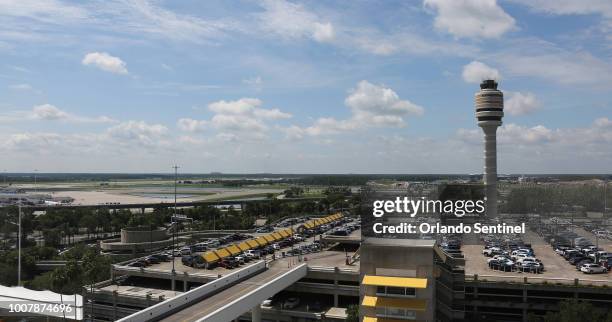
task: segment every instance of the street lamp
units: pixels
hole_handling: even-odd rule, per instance
[[[175,235],[177,227],[176,226],[175,222],[177,210],[177,177],[178,167],[179,166],[175,165],[173,166],[174,172],[174,210],[173,215],[171,218],[171,226],[173,230],[172,233],[172,250],[173,248],[172,255],[173,258],[172,263],[172,274],[175,274],[175,263],[174,252],[176,251],[175,246]]]
[[[9,221],[6,222],[19,226],[18,227],[18,271],[17,275],[18,279],[18,286],[21,286],[21,250],[22,228],[21,221],[22,217],[21,202],[21,196],[18,202],[18,221],[17,223]]]

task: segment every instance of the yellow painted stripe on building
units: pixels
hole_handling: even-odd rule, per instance
[[[427,288],[427,278],[415,278],[399,277],[377,276],[369,275],[365,275],[363,279],[362,284],[366,285],[383,286],[399,287],[412,288]]]
[[[392,319],[388,318],[378,318],[374,317],[364,316],[363,321],[364,322],[402,322],[411,321],[409,320]]]
[[[264,246],[268,244],[268,243],[265,238],[261,237],[259,237],[255,239],[258,244],[262,246]]]
[[[221,248],[214,251],[216,255],[220,258],[225,258],[231,256],[230,252],[226,249],[225,248]]]
[[[251,249],[251,245],[250,247],[246,241],[244,242],[242,242],[236,246],[241,249],[239,250],[246,251],[250,249]]]
[[[232,256],[234,256],[241,253],[242,251],[235,245],[231,245],[225,248],[230,252]]]
[[[219,257],[212,251],[208,251],[202,255],[203,260],[209,263],[218,261],[219,259]]]
[[[256,241],[255,239],[249,239],[251,240],[247,240],[246,243],[252,248],[256,248],[260,246]]]
[[[363,306],[372,307],[382,307],[401,308],[413,310],[418,311],[425,311],[427,305],[426,301],[421,299],[399,298],[384,297],[364,296],[362,303]]]

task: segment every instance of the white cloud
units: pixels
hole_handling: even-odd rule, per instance
[[[245,79],[242,81],[243,83],[257,88],[261,88],[263,85],[263,81],[261,77],[259,76],[255,76],[257,77],[253,77]]]
[[[47,120],[58,120],[67,119],[71,116],[69,114],[52,105],[48,104],[42,104],[44,105],[35,106],[32,111],[32,117],[36,119]]]
[[[233,101],[228,101],[222,100],[208,104],[208,109],[214,113],[213,117],[209,120],[196,120],[188,118],[180,119],[178,123],[180,129],[189,132],[195,132],[210,128],[215,129],[225,134],[222,139],[226,140],[231,135],[237,137],[237,133],[241,135],[240,137],[245,139],[262,138],[269,129],[267,122],[273,120],[278,120],[292,118],[291,114],[283,112],[278,109],[267,109],[261,108],[263,103],[260,99],[254,98],[243,98]]]
[[[182,118],[178,120],[177,124],[179,129],[183,131],[190,132],[197,132],[205,130],[208,123],[207,121],[203,120],[197,120],[189,118]]]
[[[334,40],[335,36],[335,32],[333,27],[331,23],[314,23],[314,28],[313,37],[316,41],[323,42],[328,42]]]
[[[255,116],[262,119],[269,119],[273,120],[286,119],[290,118],[293,116],[291,114],[283,112],[278,109],[256,109],[253,111]]]
[[[265,0],[260,5],[266,10],[259,15],[259,21],[264,30],[281,36],[282,37],[291,39],[306,38],[311,38],[318,42],[329,42],[334,40],[335,36],[334,26],[329,22],[323,22],[313,13],[309,11],[300,4],[296,4],[285,0]]]
[[[597,127],[601,128],[612,127],[612,120],[611,120],[606,117],[602,117],[595,120],[594,125]]]
[[[18,1],[4,0],[0,2],[0,15],[7,16],[27,18],[48,23],[54,23],[62,21],[70,21],[68,22],[84,19],[88,17],[87,11],[81,8],[75,6],[71,6],[56,0],[20,0]]]
[[[32,86],[28,84],[23,83],[21,84],[17,84],[9,85],[9,89],[13,90],[24,91],[28,91],[33,89],[33,87]]]
[[[573,85],[579,84],[592,86],[600,88],[610,88],[612,81],[612,65],[607,61],[598,58],[585,51],[568,51],[540,41],[523,41],[510,48],[491,56],[497,63],[503,66],[505,71],[514,76],[527,77],[536,77],[560,84]]]
[[[501,75],[498,70],[478,61],[473,61],[463,67],[462,76],[465,82],[472,83],[479,83],[483,80],[490,79],[499,80],[501,79]]]
[[[349,119],[339,120],[329,117],[323,117],[316,120],[313,125],[300,130],[295,126],[284,129],[288,139],[294,139],[301,138],[305,134],[315,136],[333,134],[371,127],[401,127],[405,125],[404,117],[408,115],[422,115],[424,112],[424,108],[409,101],[400,99],[397,93],[391,89],[380,85],[372,84],[364,80],[358,83],[356,88],[351,91],[345,100],[345,104],[351,111],[351,116]]]
[[[577,14],[581,15],[588,14],[601,14],[607,17],[612,17],[612,3],[608,0],[592,0],[586,1],[564,0],[511,0],[513,1],[527,6],[536,11],[541,12],[558,15],[568,15]]]
[[[445,31],[458,37],[481,38],[497,38],[509,31],[515,28],[515,20],[509,15],[498,5],[496,0],[424,0],[424,6],[428,8],[434,9],[437,13],[434,24],[437,29]]]
[[[119,124],[107,129],[106,133],[110,138],[123,145],[129,145],[138,144],[149,147],[156,146],[162,143],[162,139],[167,135],[169,129],[165,126],[160,124],[149,124],[143,121],[128,121]]]
[[[105,52],[93,52],[85,55],[82,61],[82,64],[87,66],[91,65],[108,72],[119,74],[128,74],[128,71],[126,67],[126,63],[118,57],[112,56]]]
[[[540,107],[540,103],[535,94],[529,92],[525,93],[517,92],[507,92],[505,101],[504,106],[504,111],[512,115],[522,115],[532,113]]]

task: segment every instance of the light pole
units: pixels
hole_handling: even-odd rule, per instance
[[[20,198],[18,205],[18,286],[21,286],[21,249],[22,229],[22,224],[21,220],[22,216],[21,204],[21,200]]]
[[[172,246],[173,252],[172,257],[173,255],[172,266],[172,274],[175,274],[175,267],[174,252],[176,251],[175,246],[175,235],[177,227],[176,226],[175,221],[177,209],[177,179],[178,167],[179,166],[175,165],[173,166],[174,170],[174,212],[171,221],[171,227],[173,228],[172,235]]]
[[[38,170],[36,169],[34,169],[34,192],[37,193],[37,174]]]

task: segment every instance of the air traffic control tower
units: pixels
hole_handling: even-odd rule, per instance
[[[494,80],[484,80],[480,85],[480,91],[475,94],[475,112],[479,127],[481,127],[484,133],[484,162],[485,160],[483,179],[484,179],[486,200],[486,215],[489,217],[496,217],[497,213],[497,171],[496,132],[498,127],[502,125],[503,109],[503,93],[497,89],[498,83]]]

